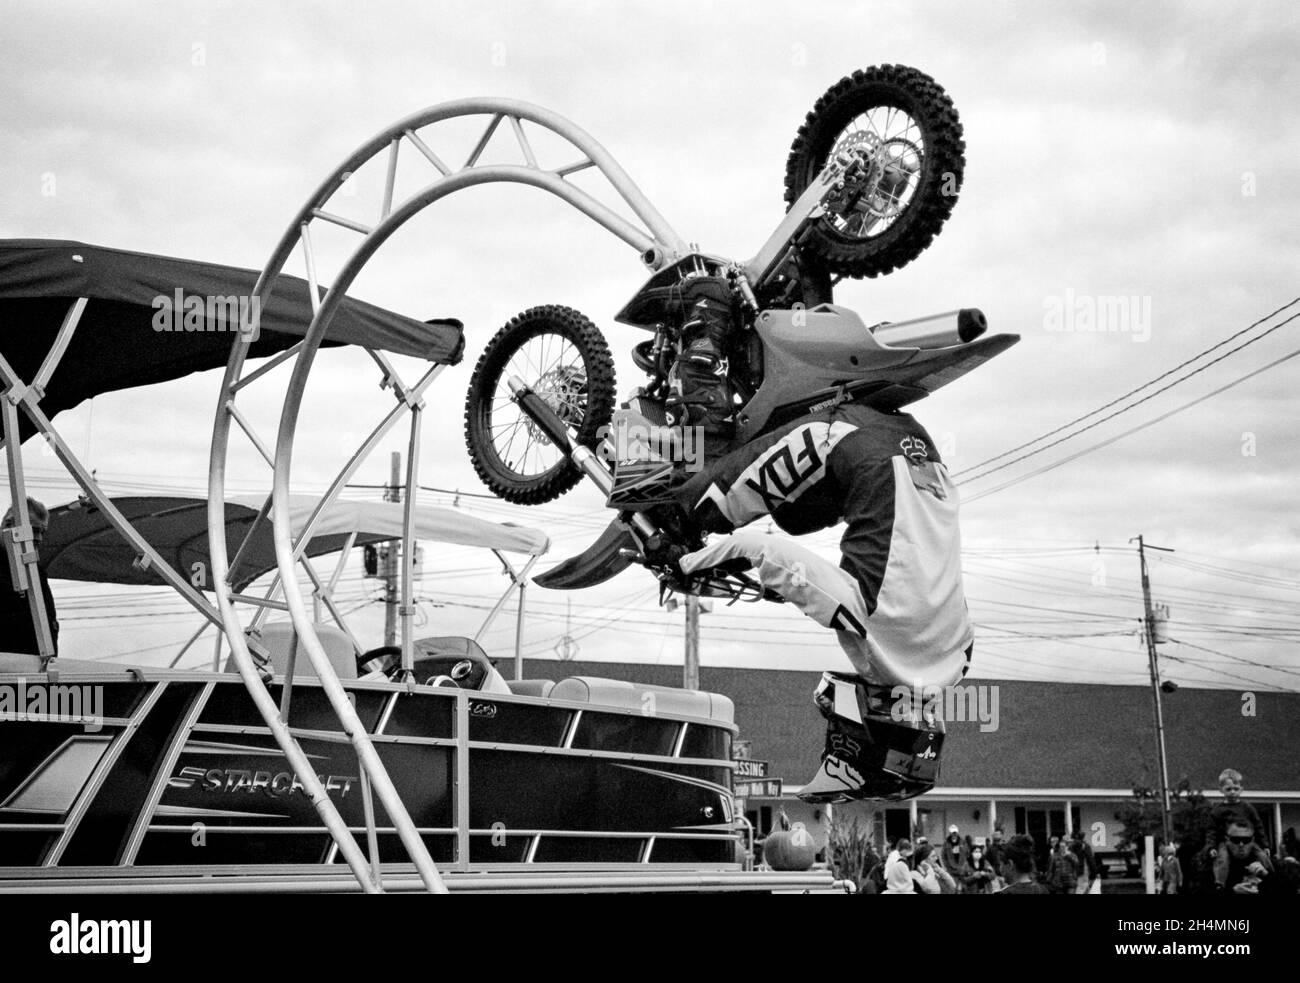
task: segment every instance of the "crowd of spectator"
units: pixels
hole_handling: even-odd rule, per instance
[[[1069,838],[1051,837],[1047,865],[1039,865],[1037,844],[1030,835],[1004,836],[1002,829],[995,830],[988,844],[974,842],[969,836],[963,837],[958,827],[952,826],[938,849],[924,837],[918,837],[915,844],[908,838],[896,839],[883,859],[869,847],[863,864],[865,893],[893,894],[1020,894],[1083,893],[1100,872],[1093,850],[1079,833]]]
[[[1051,836],[1046,845],[1045,861],[1034,836],[1023,834],[1007,837],[999,828],[986,845],[963,836],[953,826],[938,848],[925,837],[898,838],[882,857],[868,846],[863,863],[862,893],[891,894],[1088,894],[1103,871],[1094,851],[1079,831],[1068,837]],[[1158,894],[1230,893],[1296,895],[1300,889],[1300,843],[1293,828],[1287,830],[1277,851],[1271,852],[1259,843],[1256,831],[1246,822],[1229,819],[1221,831],[1211,830],[1202,846],[1187,854],[1175,843],[1160,848],[1155,872]]]
[[[995,829],[988,843],[963,836],[954,824],[936,847],[923,836],[893,840],[883,858],[868,845],[859,878],[864,893],[895,894],[1072,894],[1096,891],[1103,865],[1080,830],[1066,836],[1050,835],[1044,845],[1026,833],[1007,837],[1001,828]],[[1244,782],[1239,772],[1226,768],[1219,778],[1221,797],[1209,812],[1209,830],[1172,844],[1157,843],[1155,876],[1157,894],[1201,894],[1222,893],[1284,895],[1300,895],[1300,843],[1294,827],[1286,829],[1275,849],[1270,849],[1263,822],[1255,808],[1241,797]]]

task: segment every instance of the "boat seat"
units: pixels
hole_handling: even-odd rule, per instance
[[[473,664],[469,671],[455,681],[463,688],[484,693],[507,694],[511,692],[505,680],[476,640],[462,636],[439,636],[415,640],[413,644],[415,649],[414,666],[417,681],[423,682],[433,677],[455,673],[457,665],[467,661]]]
[[[721,694],[642,684],[596,677],[571,677],[558,682],[547,695],[551,699],[593,704],[617,708],[638,710],[649,715],[670,714],[707,719],[725,723],[734,723],[734,705],[731,699]]]
[[[526,679],[524,680],[505,680],[512,694],[524,696],[544,698],[549,696],[556,685],[554,681],[547,679]]]
[[[291,622],[272,622],[262,626],[259,631],[249,633],[250,640],[266,648],[276,680],[282,680],[288,668],[289,656],[296,634]],[[342,630],[332,625],[316,623],[313,627],[339,679],[357,679],[356,655],[349,638]],[[318,677],[305,650],[298,650],[295,667],[295,679],[313,679]],[[227,659],[226,672],[238,672],[233,659]]]

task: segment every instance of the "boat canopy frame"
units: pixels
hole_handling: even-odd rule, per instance
[[[71,301],[54,340],[31,381],[27,382],[0,352],[0,412],[13,514],[11,525],[0,535],[17,589],[39,583],[38,558],[29,512],[18,413],[20,409],[78,486],[83,497],[136,552],[136,563],[151,570],[205,619],[181,650],[182,655],[211,624],[218,629],[214,668],[224,631],[234,665],[244,674],[235,652],[250,653],[242,631],[233,636],[218,604],[209,599],[157,551],[144,534],[123,513],[63,437],[40,405],[47,386],[68,348],[89,301],[80,296]],[[280,705],[271,699],[263,680],[264,667],[247,656],[254,668],[252,678],[242,678],[257,708],[313,802],[363,891],[382,893],[371,776],[363,763],[359,775],[367,823],[368,857],[362,854],[287,723],[293,680],[286,678]],[[362,651],[331,595],[351,546],[345,546],[330,581],[322,581],[311,565],[305,551],[328,502],[322,498],[296,543],[302,552],[297,561],[307,569],[314,583],[313,606],[324,605],[358,651]],[[511,582],[479,629],[476,639],[482,636],[513,592],[520,593],[516,633],[522,629],[526,578],[543,550],[528,557],[518,570],[495,548]],[[42,672],[53,672],[57,665],[49,616],[40,590],[27,589]],[[286,610],[288,605],[274,597],[285,589],[279,571],[263,598],[233,588],[226,592],[228,604],[238,601],[255,606],[254,627],[272,610]],[[442,893],[446,890],[431,860],[423,864],[415,857],[418,872],[427,890]],[[246,375],[244,383],[262,377],[301,347],[301,341]],[[386,417],[363,447],[372,446],[400,416],[401,404]],[[409,504],[403,515],[403,541],[410,556],[413,509]],[[269,465],[273,460],[250,426],[232,412]],[[400,831],[404,808],[395,796],[384,804]],[[225,537],[219,535],[211,544],[215,578],[218,554],[225,560]],[[433,381],[447,363],[439,361],[423,374],[419,391]],[[246,357],[250,339],[236,333],[235,350]],[[359,726],[349,734],[354,744],[370,741]],[[258,515],[263,523],[269,515],[273,498],[267,496]],[[516,635],[516,673],[521,665],[521,640]],[[329,501],[335,501],[345,481],[336,481]],[[359,451],[351,463],[350,475],[365,457]],[[377,362],[387,363],[380,351],[368,349]],[[214,578],[214,593],[230,584]],[[457,711],[467,713],[468,704],[460,697]],[[339,683],[328,662],[323,668]],[[256,522],[243,542],[250,542]]]

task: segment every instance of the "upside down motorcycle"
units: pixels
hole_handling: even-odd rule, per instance
[[[855,72],[825,91],[799,128],[786,162],[785,216],[753,259],[742,262],[698,251],[661,265],[616,315],[616,320],[648,333],[632,352],[633,362],[647,377],[616,410],[614,361],[602,332],[582,313],[561,305],[535,306],[512,319],[488,343],[474,370],[465,407],[466,441],[475,469],[488,488],[507,501],[528,506],[552,501],[587,477],[605,491],[616,517],[591,548],[534,580],[545,587],[573,590],[603,582],[636,561],[652,568],[669,589],[718,596],[765,596],[743,572],[712,571],[683,580],[662,562],[664,542],[692,535],[652,512],[625,506],[615,482],[616,466],[634,487],[638,467],[657,461],[719,456],[806,414],[850,402],[888,411],[910,404],[1004,351],[1019,340],[1017,335],[988,335],[984,315],[973,307],[899,322],[868,325],[856,312],[834,303],[833,288],[842,278],[879,278],[918,258],[953,212],[965,167],[962,127],[952,101],[934,79],[911,67],[886,65]],[[628,460],[629,433],[640,452]]]

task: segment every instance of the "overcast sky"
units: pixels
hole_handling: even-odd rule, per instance
[[[1300,157],[1297,153],[1300,32],[1294,5],[962,3],[433,3],[130,3],[3,3],[0,37],[0,236],[69,239],[258,268],[319,179],[355,147],[396,118],[441,101],[475,95],[522,97],[567,115],[604,143],[683,236],[720,255],[751,256],[781,216],[784,158],[803,115],[826,88],[855,68],[896,61],[926,70],[950,92],[966,128],[967,180],[947,228],[920,260],[882,280],[842,283],[835,297],[873,324],[968,306],[983,308],[994,331],[1021,334],[1019,346],[914,408],[956,472],[1035,438],[1150,380],[1300,295]],[[1141,682],[1146,670],[1133,535],[1179,552],[1152,558],[1153,590],[1173,608],[1164,674],[1183,683],[1296,688],[1299,682],[1298,358],[1041,476],[982,494],[1172,410],[1297,349],[1300,320],[1082,436],[964,486],[967,590],[979,629],[976,676]],[[462,444],[460,414],[469,373],[487,338],[515,312],[542,302],[575,305],[608,330],[624,393],[639,380],[627,352],[639,336],[611,319],[644,278],[634,252],[563,204],[528,188],[474,189],[427,211],[380,252],[353,292],[407,314],[463,318],[468,356],[434,388],[422,453],[428,485],[481,493]],[[202,489],[218,376],[208,373],[152,389],[103,396],[56,419],[66,438],[115,493]],[[301,491],[321,487],[386,404],[363,355],[322,354],[305,410],[294,479]],[[650,578],[633,569],[602,589],[573,596],[570,628],[585,658],[681,660],[680,616],[660,612]],[[165,598],[128,610],[96,586],[56,583],[67,655],[164,658],[163,643],[187,636],[193,621]],[[843,665],[833,640],[790,611],[720,607],[703,618],[705,662],[815,668]],[[428,548],[422,632],[463,632],[488,601],[493,558]],[[581,550],[605,523],[598,497],[585,489],[534,511],[466,497],[459,504],[480,516],[540,525],[556,540],[548,563]],[[1055,332],[1053,314],[1104,297],[1123,297],[1139,331]],[[545,656],[565,629],[566,595],[533,590],[528,651]],[[28,445],[34,490],[53,505],[76,494],[51,457]],[[267,487],[252,454],[239,457],[237,491]],[[377,592],[360,578],[356,561],[344,584],[351,607]],[[279,410],[271,391],[252,404],[269,438]],[[451,127],[444,157],[464,159],[474,135]],[[384,481],[395,436],[357,480]],[[377,645],[381,613],[370,604],[358,622]],[[412,160],[400,183],[414,189],[434,177]],[[506,620],[487,638],[496,656],[510,653]]]

